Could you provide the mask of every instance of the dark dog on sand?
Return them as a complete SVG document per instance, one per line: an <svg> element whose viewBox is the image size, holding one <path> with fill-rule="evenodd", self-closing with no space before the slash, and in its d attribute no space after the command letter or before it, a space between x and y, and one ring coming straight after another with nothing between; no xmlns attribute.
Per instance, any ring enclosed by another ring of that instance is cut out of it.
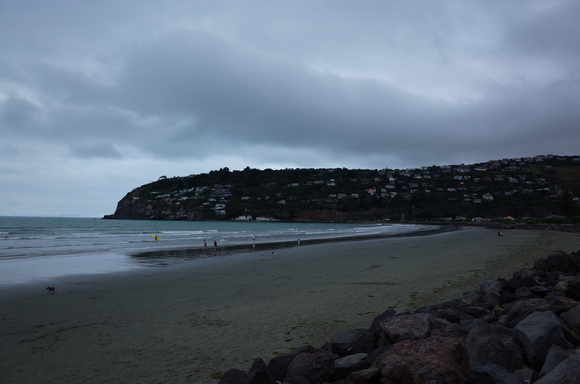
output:
<svg viewBox="0 0 580 384"><path fill-rule="evenodd" d="M55 291L55 287L47 287L46 289L49 293L53 293L54 295Z"/></svg>

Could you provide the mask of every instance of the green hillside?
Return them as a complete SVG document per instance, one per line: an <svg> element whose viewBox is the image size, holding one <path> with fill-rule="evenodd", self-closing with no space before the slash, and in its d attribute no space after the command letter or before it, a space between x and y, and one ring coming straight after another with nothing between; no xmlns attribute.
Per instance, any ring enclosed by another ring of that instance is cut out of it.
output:
<svg viewBox="0 0 580 384"><path fill-rule="evenodd" d="M516 218L544 218L555 215L565 216L571 221L578 213L578 197L580 193L580 156L546 156L506 159L474 164L427 166L415 169L305 169L263 170L247 168L240 171L231 171L225 168L207 173L180 177L161 177L156 181L134 189L120 201L114 214L104 217L118 219L199 220L285 220L308 221L417 220L496 219L508 216Z"/></svg>

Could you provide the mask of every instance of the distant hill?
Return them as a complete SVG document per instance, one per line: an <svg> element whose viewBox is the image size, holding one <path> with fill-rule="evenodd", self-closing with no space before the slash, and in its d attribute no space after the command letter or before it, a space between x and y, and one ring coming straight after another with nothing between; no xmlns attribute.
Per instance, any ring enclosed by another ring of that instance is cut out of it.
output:
<svg viewBox="0 0 580 384"><path fill-rule="evenodd" d="M162 176L156 181L134 189L119 201L115 213L104 217L110 219L197 220L264 220L340 222L388 220L392 221L411 220L487 220L507 217L522 218L543 218L557 216L575 217L578 213L578 197L580 193L580 156L565 156L543 155L534 157L495 160L476 164L429 166L413 169L305 169L263 170L247 168L241 171L231 171L227 168L196 175L169 178Z"/></svg>

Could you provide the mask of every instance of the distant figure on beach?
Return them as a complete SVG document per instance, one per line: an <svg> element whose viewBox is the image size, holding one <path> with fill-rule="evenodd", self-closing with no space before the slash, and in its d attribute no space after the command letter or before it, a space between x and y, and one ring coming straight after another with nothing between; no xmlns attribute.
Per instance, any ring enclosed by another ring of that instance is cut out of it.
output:
<svg viewBox="0 0 580 384"><path fill-rule="evenodd" d="M215 253L217 256L217 242L218 241L214 240L214 245Z"/></svg>
<svg viewBox="0 0 580 384"><path fill-rule="evenodd" d="M255 247L255 236L253 236L252 239L253 243L252 244L254 249Z"/></svg>
<svg viewBox="0 0 580 384"><path fill-rule="evenodd" d="M297 244L300 245L300 238L297 239Z"/></svg>
<svg viewBox="0 0 580 384"><path fill-rule="evenodd" d="M207 242L205 238L203 242L204 253L207 253Z"/></svg>

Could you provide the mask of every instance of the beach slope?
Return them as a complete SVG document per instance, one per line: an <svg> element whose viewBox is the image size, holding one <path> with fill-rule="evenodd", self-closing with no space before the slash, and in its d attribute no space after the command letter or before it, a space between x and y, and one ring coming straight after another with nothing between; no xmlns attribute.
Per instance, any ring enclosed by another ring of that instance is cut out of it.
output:
<svg viewBox="0 0 580 384"><path fill-rule="evenodd" d="M510 277L512 273L555 250L577 251L578 234L543 231L508 230L499 238L496 231L477 228L434 235L298 246L275 251L256 251L190 261L174 266L111 274L70 276L60 280L29 285L4 287L0 297L0 368L3 383L83 383L129 382L152 383L216 383L218 375L231 368L246 369L258 356L266 360L306 344L319 347L338 331L369 326L373 318L391 306L418 306L444 301L476 289L479 283L487 279ZM55 285L56 291L53 295L45 290L46 285Z"/></svg>

